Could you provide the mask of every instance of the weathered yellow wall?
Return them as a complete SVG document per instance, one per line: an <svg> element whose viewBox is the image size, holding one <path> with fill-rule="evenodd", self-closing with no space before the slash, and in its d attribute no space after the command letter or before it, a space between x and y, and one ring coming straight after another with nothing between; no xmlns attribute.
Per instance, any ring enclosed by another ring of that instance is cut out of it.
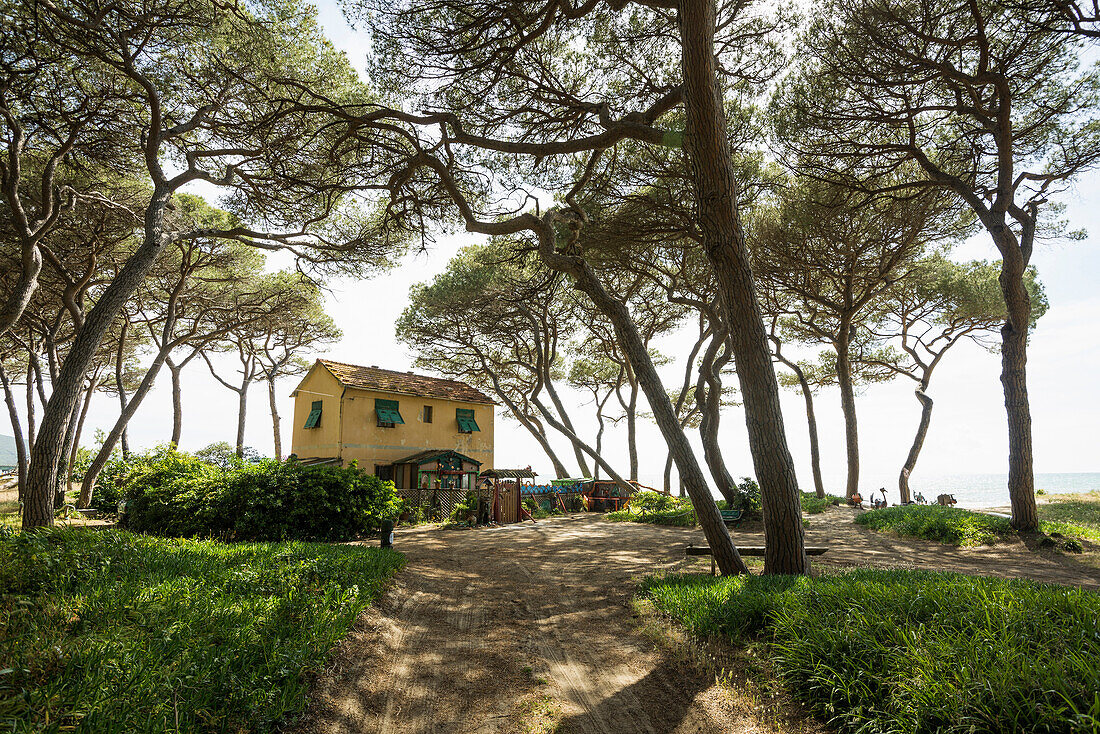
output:
<svg viewBox="0 0 1100 734"><path fill-rule="evenodd" d="M297 389L294 406L291 451L301 459L320 457L326 458L339 456L340 414L340 398L343 388L331 373L320 365L315 365ZM304 428L312 403L317 400L323 401L321 422L317 428L311 429Z"/></svg>
<svg viewBox="0 0 1100 734"><path fill-rule="evenodd" d="M357 459L360 467L373 473L375 464L388 464L425 449L451 449L482 462L482 470L493 468L494 426L494 406L348 388L344 398L343 423L343 457L345 464ZM392 428L378 427L374 407L376 398L398 401L400 413L405 422ZM456 409L472 409L480 431L468 434L460 433L456 418ZM433 408L433 423L423 423L423 409L426 405ZM308 414L308 402L301 423Z"/></svg>

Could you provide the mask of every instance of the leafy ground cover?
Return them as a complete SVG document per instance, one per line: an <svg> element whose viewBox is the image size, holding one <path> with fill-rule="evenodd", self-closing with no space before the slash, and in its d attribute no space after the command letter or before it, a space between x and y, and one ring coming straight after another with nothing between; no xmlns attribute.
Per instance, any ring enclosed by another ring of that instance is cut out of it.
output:
<svg viewBox="0 0 1100 734"><path fill-rule="evenodd" d="M1049 533L1057 532L1067 536L1086 539L1100 544L1100 490L1087 493L1063 495L1049 495L1047 503L1039 504L1038 509L1043 531Z"/></svg>
<svg viewBox="0 0 1100 734"><path fill-rule="evenodd" d="M891 531L903 535L957 545L970 546L992 544L1002 537L1015 533L1008 518L951 507L932 505L906 505L868 511L857 516L854 522L878 531ZM1065 536L1071 539L1061 544L1065 549L1080 552L1081 548L1076 538L1100 543L1100 491L1082 495L1072 495L1039 505L1040 528L1043 533Z"/></svg>
<svg viewBox="0 0 1100 734"><path fill-rule="evenodd" d="M0 540L0 729L13 732L66 731L89 732L261 732L274 730L275 722L303 711L308 681L362 610L379 597L387 578L404 564L403 555L382 549L296 542L235 544L150 537L109 530L59 529L33 534L4 533Z"/></svg>
<svg viewBox="0 0 1100 734"><path fill-rule="evenodd" d="M803 513L810 514L818 514L822 513L829 507L844 504L845 498L829 494L822 498L818 498L814 492L801 492L801 508Z"/></svg>
<svg viewBox="0 0 1100 734"><path fill-rule="evenodd" d="M957 508L934 505L904 505L868 511L857 516L854 522L878 531L892 531L901 535L918 537L949 544L971 546L995 543L999 537L1013 532L1009 519Z"/></svg>
<svg viewBox="0 0 1100 734"><path fill-rule="evenodd" d="M681 498L650 491L640 491L634 495L629 506L625 509L606 513L604 519L611 522L632 522L685 527L691 527L697 525L697 518L693 506L688 498Z"/></svg>
<svg viewBox="0 0 1100 734"><path fill-rule="evenodd" d="M1096 732L1100 723L1100 595L1088 591L1025 581L917 571L858 570L818 577L764 577L654 576L643 581L641 595L697 635L720 634L740 645L758 646L780 683L832 727L845 732L943 732L947 734L1017 731Z"/></svg>

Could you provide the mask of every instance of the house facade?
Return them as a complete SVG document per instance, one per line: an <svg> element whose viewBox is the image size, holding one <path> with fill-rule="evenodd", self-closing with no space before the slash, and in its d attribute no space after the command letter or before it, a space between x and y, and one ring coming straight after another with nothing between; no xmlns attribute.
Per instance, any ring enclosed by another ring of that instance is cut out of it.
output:
<svg viewBox="0 0 1100 734"><path fill-rule="evenodd" d="M471 489L479 471L493 467L495 403L489 396L459 381L318 359L294 391L292 451L302 461L332 461L346 466L355 460L363 470L394 481L398 489L432 488Z"/></svg>

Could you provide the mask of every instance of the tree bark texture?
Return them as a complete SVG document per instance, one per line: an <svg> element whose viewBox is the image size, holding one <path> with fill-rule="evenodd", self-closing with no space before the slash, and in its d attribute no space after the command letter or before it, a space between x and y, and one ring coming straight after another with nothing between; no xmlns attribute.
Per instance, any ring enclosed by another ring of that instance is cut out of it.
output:
<svg viewBox="0 0 1100 734"><path fill-rule="evenodd" d="M1034 484L1032 438L1032 425L1026 379L1027 343L1031 304L1029 295L1023 281L1026 264L1021 257L1003 257L1000 284L1007 308L1008 318L1002 328L1002 381L1008 423L1009 465L1008 487L1012 511L1012 526L1021 531L1037 531L1039 527Z"/></svg>
<svg viewBox="0 0 1100 734"><path fill-rule="evenodd" d="M119 401L120 405L120 414L125 411L127 403L127 397L123 379L123 363L124 355L125 339L129 326L129 322L124 320L121 327L118 344L115 357L115 375ZM123 457L128 460L130 454L127 430L124 429L121 439L121 444Z"/></svg>
<svg viewBox="0 0 1100 734"><path fill-rule="evenodd" d="M801 574L809 572L802 525L800 495L793 463L786 440L776 377L766 336L737 205L737 189L728 139L723 97L718 77L714 46L716 15L715 0L680 0L679 9L686 121L685 147L690 163L699 224L705 251L717 277L742 392L751 453L762 494L765 541L765 574Z"/></svg>

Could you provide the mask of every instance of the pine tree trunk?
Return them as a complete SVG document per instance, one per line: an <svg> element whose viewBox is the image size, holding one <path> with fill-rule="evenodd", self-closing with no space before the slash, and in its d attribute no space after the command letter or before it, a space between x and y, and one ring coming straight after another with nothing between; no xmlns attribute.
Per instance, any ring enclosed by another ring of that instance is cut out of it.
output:
<svg viewBox="0 0 1100 734"><path fill-rule="evenodd" d="M86 472L81 486L79 507L88 507L91 502L93 489L99 474L109 459L114 448L118 443L128 424L153 386L170 349L162 348L154 359L132 397L128 401L126 407L120 414ZM170 325L165 332L171 333Z"/></svg>
<svg viewBox="0 0 1100 734"><path fill-rule="evenodd" d="M636 378L631 381L630 399L628 403L627 422L627 433L630 479L638 482L639 472L639 463L637 441L637 420L638 386Z"/></svg>
<svg viewBox="0 0 1100 734"><path fill-rule="evenodd" d="M670 451L666 456L663 474L663 488L666 495L671 495L671 478L673 462L673 458Z"/></svg>
<svg viewBox="0 0 1100 734"><path fill-rule="evenodd" d="M699 223L704 249L715 271L731 340L744 403L750 448L762 493L765 539L765 574L802 574L810 571L805 549L798 483L783 427L779 390L756 296L750 262L737 207L737 190L714 48L716 8L714 0L681 0L679 9L686 122L685 147L690 163Z"/></svg>
<svg viewBox="0 0 1100 734"><path fill-rule="evenodd" d="M805 402L810 446L812 471L815 487L816 496L823 499L826 495L823 483L820 459L819 437L812 391L802 370L796 367L795 371L800 383Z"/></svg>
<svg viewBox="0 0 1100 734"><path fill-rule="evenodd" d="M181 379L182 365L176 365L169 361L167 363L171 374L173 419L171 444L178 449L182 434L182 390Z"/></svg>
<svg viewBox="0 0 1100 734"><path fill-rule="evenodd" d="M1003 260L1001 285L1010 317L1002 327L1002 382L1008 421L1009 467L1008 487L1012 511L1012 526L1019 531L1038 531L1039 525L1034 486L1031 419L1026 379L1026 360L1027 330L1030 317L1030 299L1022 280L1023 272L1022 268L1017 272Z"/></svg>
<svg viewBox="0 0 1100 734"><path fill-rule="evenodd" d="M0 365L0 382L2 382L7 409L12 427L17 456L18 478L17 495L19 499L23 499L27 470L27 451L24 439L22 427L18 414L15 400L10 381L1 363Z"/></svg>
<svg viewBox="0 0 1100 734"><path fill-rule="evenodd" d="M70 475L76 462L80 441L92 398L98 381L94 380L87 390L80 413L76 429L73 444L69 456Z"/></svg>
<svg viewBox="0 0 1100 734"><path fill-rule="evenodd" d="M841 402L845 425L845 435L847 462L846 496L850 498L858 492L859 478L859 458L858 431L854 387L852 379L849 349L848 326L842 326L840 337L836 344L837 357L836 361L837 379L841 397Z"/></svg>
<svg viewBox="0 0 1100 734"><path fill-rule="evenodd" d="M129 327L129 322L124 320L120 332L118 345L115 356L115 375L120 407L120 415L125 412L127 404L127 397L123 379L123 363L125 340ZM130 450L127 431L124 430L120 440L124 459L129 460Z"/></svg>
<svg viewBox="0 0 1100 734"><path fill-rule="evenodd" d="M277 461L282 461L282 445L281 438L280 417L278 411L276 399L275 382L270 376L267 380L268 387L270 407L272 419L275 457Z"/></svg>
<svg viewBox="0 0 1100 734"><path fill-rule="evenodd" d="M544 374L544 384L551 399L561 419L561 423L572 433L576 433L570 417L564 406L548 374ZM573 445L576 460L582 477L587 477L591 475L583 448L574 440Z"/></svg>
<svg viewBox="0 0 1100 734"><path fill-rule="evenodd" d="M72 343L54 385L53 393L47 405L30 460L26 501L23 514L23 529L52 526L54 517L49 507L52 493L57 481L59 464L62 460L63 440L86 375L106 332L125 304L145 279L150 268L169 241L162 231L165 210L170 193L159 186L154 191L145 213L144 241L101 294Z"/></svg>
<svg viewBox="0 0 1100 734"><path fill-rule="evenodd" d="M69 489L71 477L71 469L70 458L74 445L77 423L81 407L78 393L78 399L74 403L70 417L66 424L61 454L59 458L54 495L54 510L61 509L65 504L65 496Z"/></svg>
<svg viewBox="0 0 1100 734"><path fill-rule="evenodd" d="M594 463L603 468L607 473L610 479L614 481L627 491L632 491L633 487L615 471L602 457L599 452L593 449L570 429L555 417L541 401L536 398L532 398L532 402L539 410L545 420L571 442L575 450L583 452L593 459ZM585 473L586 477L591 475Z"/></svg>
<svg viewBox="0 0 1100 734"><path fill-rule="evenodd" d="M242 385L238 393L239 397L239 402L237 432L236 438L235 453L238 458L243 458L244 454L244 446L248 388L249 382L246 378L242 383Z"/></svg>
<svg viewBox="0 0 1100 734"><path fill-rule="evenodd" d="M924 381L914 391L916 397L922 406L922 411L916 434L902 469L899 474L899 482L900 500L903 505L911 502L911 491L909 485L909 478L916 464L928 431L933 407L933 401L926 393L928 382Z"/></svg>
<svg viewBox="0 0 1100 734"><path fill-rule="evenodd" d="M35 439L37 435L34 387L35 375L31 362L28 360L26 379L26 392L27 434L28 458L28 467L29 465L29 455L33 450Z"/></svg>
<svg viewBox="0 0 1100 734"><path fill-rule="evenodd" d="M702 472L663 385L626 306L608 293L588 264L578 257L562 254L555 250L555 234L548 225L538 229L540 258L551 268L572 275L577 288L589 296L593 303L611 322L618 341L634 369L637 378L654 414L654 418L676 462L680 475L686 486L700 524L718 567L725 576L749 572L736 549L708 487Z"/></svg>
<svg viewBox="0 0 1100 734"><path fill-rule="evenodd" d="M736 507L738 502L736 483L726 467L719 440L720 415L722 387L719 371L729 357L717 358L725 339L725 332L720 332L715 335L700 361L698 380L696 386L696 398L700 414L699 430L706 464L717 489L729 507Z"/></svg>

